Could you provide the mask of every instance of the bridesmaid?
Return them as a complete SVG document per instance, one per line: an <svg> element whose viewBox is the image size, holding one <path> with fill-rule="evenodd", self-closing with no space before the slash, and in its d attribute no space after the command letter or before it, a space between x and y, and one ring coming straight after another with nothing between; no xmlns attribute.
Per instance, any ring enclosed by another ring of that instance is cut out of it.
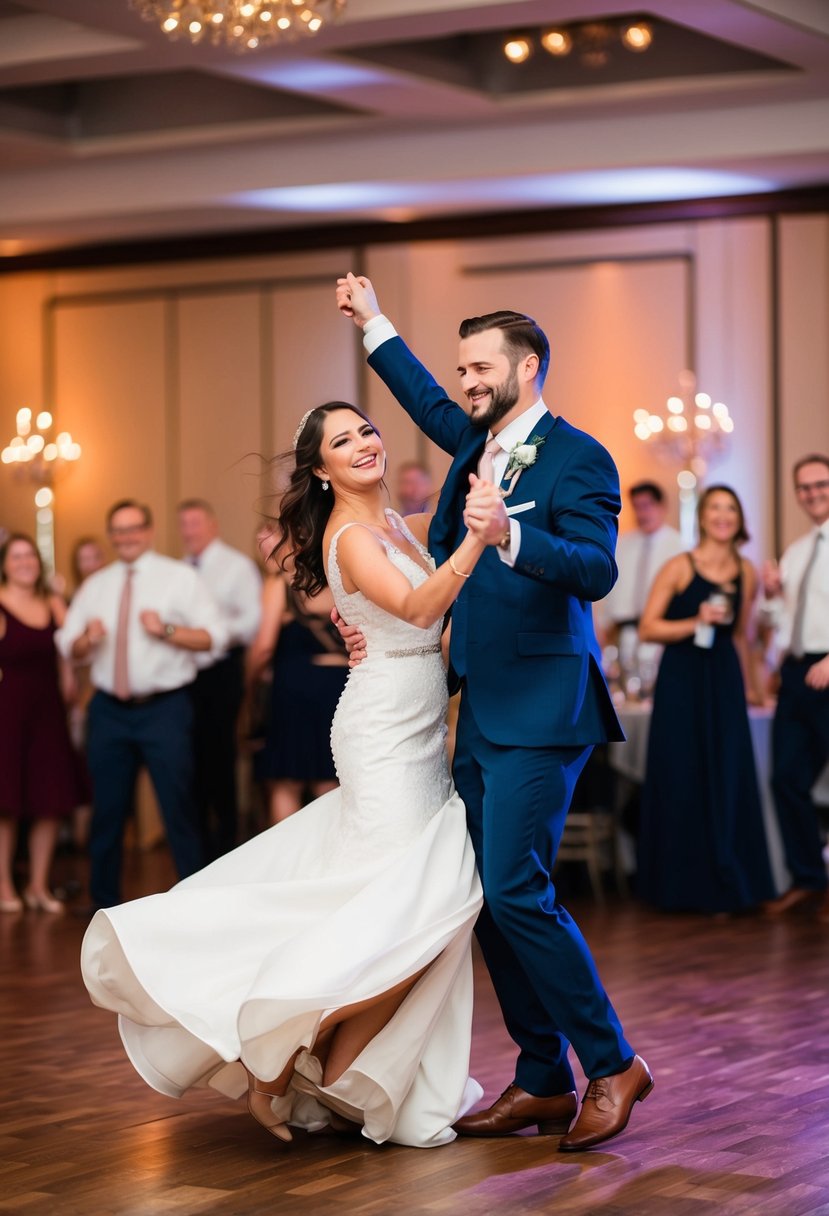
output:
<svg viewBox="0 0 829 1216"><path fill-rule="evenodd" d="M665 645L655 688L639 839L638 891L643 899L664 910L733 913L751 909L774 896L747 709L748 661L746 631L758 580L753 566L739 554L739 546L748 539L741 503L732 489L717 484L705 490L698 505L699 542L693 550L670 559L657 574L640 622L640 639Z"/></svg>
<svg viewBox="0 0 829 1216"><path fill-rule="evenodd" d="M53 639L66 611L62 599L47 590L41 556L30 537L18 533L10 535L0 549L0 786L0 912L15 913L26 907L50 913L61 913L64 905L50 893L49 878L60 821L70 815L77 801L77 772L68 730L64 697L72 696L71 671L59 662ZM28 821L29 880L21 901L14 887L13 869L19 822Z"/></svg>

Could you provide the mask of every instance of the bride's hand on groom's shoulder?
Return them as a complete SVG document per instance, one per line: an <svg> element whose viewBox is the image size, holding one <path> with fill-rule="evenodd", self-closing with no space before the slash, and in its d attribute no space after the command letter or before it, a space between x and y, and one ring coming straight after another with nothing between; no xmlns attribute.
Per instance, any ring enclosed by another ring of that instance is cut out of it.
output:
<svg viewBox="0 0 829 1216"><path fill-rule="evenodd" d="M349 667L357 666L367 656L365 637L358 626L349 625L344 621L335 606L331 612L331 620L343 640L348 655Z"/></svg>

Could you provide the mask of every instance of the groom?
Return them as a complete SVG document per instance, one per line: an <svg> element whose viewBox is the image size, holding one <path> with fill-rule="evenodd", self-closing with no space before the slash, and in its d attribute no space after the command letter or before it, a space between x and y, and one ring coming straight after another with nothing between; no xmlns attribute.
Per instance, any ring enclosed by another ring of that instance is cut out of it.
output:
<svg viewBox="0 0 829 1216"><path fill-rule="evenodd" d="M455 783L465 805L486 899L476 930L509 1033L520 1049L514 1080L490 1108L460 1118L455 1130L471 1136L497 1136L535 1125L542 1134L566 1133L559 1145L565 1152L591 1148L624 1130L635 1102L645 1098L654 1084L647 1066L627 1043L580 931L558 900L551 876L574 786L595 743L623 738L601 673L590 604L606 595L617 577L614 557L620 501L617 471L609 455L595 440L550 413L540 396L549 362L549 343L534 321L518 313L498 312L461 323L458 372L467 410L451 401L382 316L370 281L350 274L337 285L338 308L362 328L371 366L426 435L454 457L429 532L429 548L438 563L447 559L462 534L471 472L502 487L484 526L473 488L466 520L491 543L453 608L449 658L462 687L454 765ZM566 1055L571 1043L589 1081L579 1115L573 1075Z"/></svg>

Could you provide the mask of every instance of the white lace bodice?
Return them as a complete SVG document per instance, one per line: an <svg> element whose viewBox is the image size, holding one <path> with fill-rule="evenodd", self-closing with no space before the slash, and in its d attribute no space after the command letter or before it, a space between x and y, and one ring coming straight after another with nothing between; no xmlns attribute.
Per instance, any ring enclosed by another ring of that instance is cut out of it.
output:
<svg viewBox="0 0 829 1216"><path fill-rule="evenodd" d="M425 630L390 615L359 592L349 593L344 589L337 560L337 543L344 530L356 524L347 524L334 535L329 552L327 574L337 608L346 622L360 626L366 640L367 657L351 671L332 724L332 749L342 791L341 820L332 836L331 849L350 851L352 843L362 860L368 860L365 841L383 852L404 846L414 838L448 798L451 788L445 744L447 696L446 676L440 652L441 620ZM429 576L418 562L384 539L387 557L416 588ZM434 562L395 512L386 512L434 570Z"/></svg>

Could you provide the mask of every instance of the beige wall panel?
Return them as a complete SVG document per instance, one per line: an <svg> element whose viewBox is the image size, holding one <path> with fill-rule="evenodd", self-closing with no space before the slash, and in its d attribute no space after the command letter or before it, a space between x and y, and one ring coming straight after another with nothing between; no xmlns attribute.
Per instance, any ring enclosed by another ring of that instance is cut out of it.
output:
<svg viewBox="0 0 829 1216"><path fill-rule="evenodd" d="M81 534L103 535L105 510L120 497L136 497L150 504L158 521L156 544L162 550L169 543L164 524L167 506L167 454L165 403L165 312L160 300L126 301L115 303L60 306L54 312L54 377L57 420L83 447L79 464L68 468L56 491L57 569L67 572L70 547Z"/></svg>
<svg viewBox="0 0 829 1216"><path fill-rule="evenodd" d="M789 544L809 526L807 517L797 505L792 490L791 467L800 456L813 452L829 454L829 216L788 216L780 220L780 274L782 439L780 457L782 500L783 544Z"/></svg>
<svg viewBox="0 0 829 1216"><path fill-rule="evenodd" d="M763 560L773 547L773 525L771 415L771 295L770 230L766 219L699 224L697 239L697 368L699 388L727 404L736 426L724 454L710 465L706 479L707 483L726 483L734 488L742 500L752 539L743 551L753 561Z"/></svg>
<svg viewBox="0 0 829 1216"><path fill-rule="evenodd" d="M16 433L16 411L25 406L36 409L51 405L45 398L42 329L42 306L51 281L46 273L0 277L0 448L5 447ZM19 470L0 464L0 525L10 530L33 533L35 525L33 497L35 488Z"/></svg>
<svg viewBox="0 0 829 1216"><path fill-rule="evenodd" d="M178 475L174 499L197 496L208 499L215 507L225 540L248 553L253 553L253 538L256 526L255 505L259 495L260 468L257 457L262 451L261 420L261 294L257 290L182 297L178 302L178 418Z"/></svg>
<svg viewBox="0 0 829 1216"><path fill-rule="evenodd" d="M334 301L334 281L326 278L319 281L276 288L272 293L272 374L271 455L289 450L299 420L305 411L328 400L339 399L359 403L358 356L354 326L337 313Z"/></svg>

